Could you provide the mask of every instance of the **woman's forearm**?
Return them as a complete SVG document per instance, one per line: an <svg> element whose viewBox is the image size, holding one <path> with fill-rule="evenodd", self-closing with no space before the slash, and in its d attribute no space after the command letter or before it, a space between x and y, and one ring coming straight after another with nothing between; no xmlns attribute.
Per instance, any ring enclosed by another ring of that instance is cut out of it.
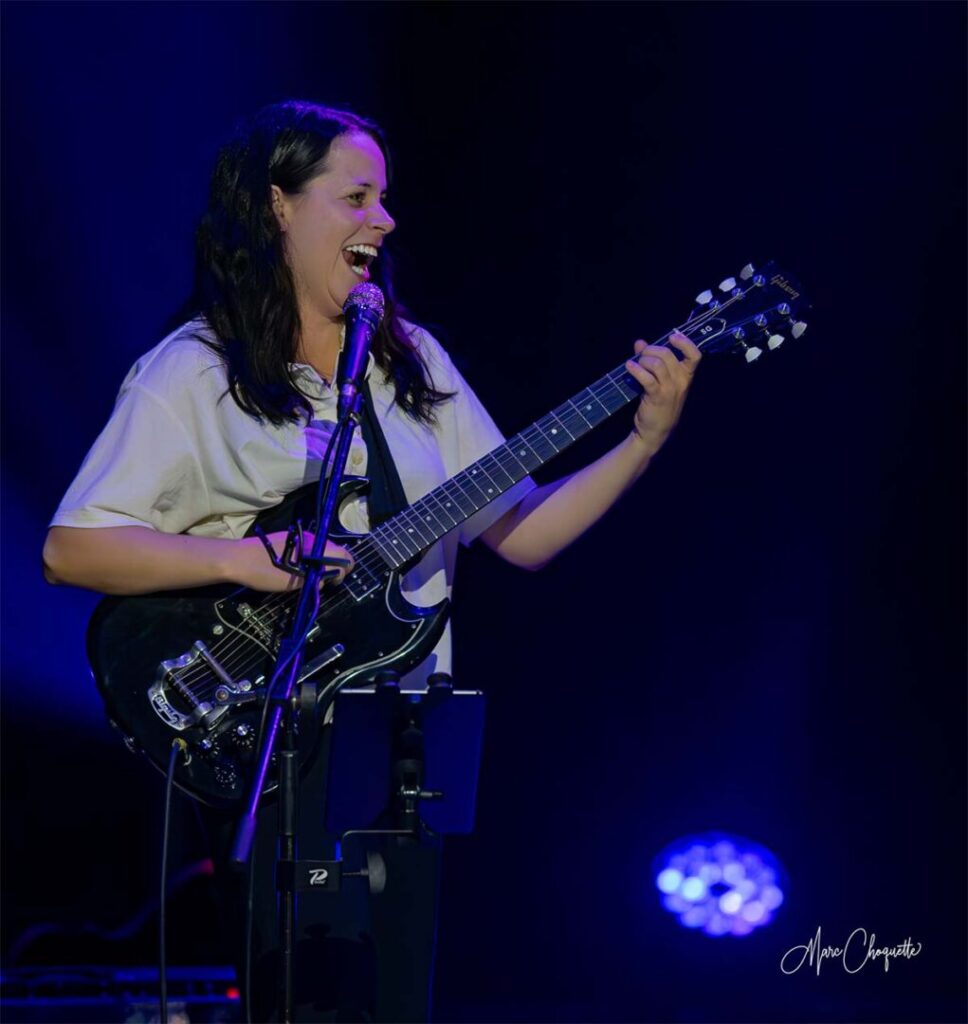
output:
<svg viewBox="0 0 968 1024"><path fill-rule="evenodd" d="M233 549L237 541L166 533L135 526L95 528L55 527L50 528L43 551L44 575L49 583L73 585L110 594L125 595L227 582L232 579Z"/></svg>
<svg viewBox="0 0 968 1024"><path fill-rule="evenodd" d="M533 491L518 505L485 532L484 541L506 560L528 569L539 569L591 527L645 471L656 450L633 434L597 460L572 475Z"/></svg>

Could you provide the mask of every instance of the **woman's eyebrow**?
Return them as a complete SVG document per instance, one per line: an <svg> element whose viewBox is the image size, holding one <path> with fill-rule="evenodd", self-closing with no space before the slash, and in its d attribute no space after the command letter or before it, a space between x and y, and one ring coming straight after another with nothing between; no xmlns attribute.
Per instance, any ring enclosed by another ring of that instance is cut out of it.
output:
<svg viewBox="0 0 968 1024"><path fill-rule="evenodd" d="M375 187L372 183L365 181L360 180L356 180L352 183L354 187L362 187L368 189L374 189ZM381 194L383 196L387 196L387 190L383 190Z"/></svg>

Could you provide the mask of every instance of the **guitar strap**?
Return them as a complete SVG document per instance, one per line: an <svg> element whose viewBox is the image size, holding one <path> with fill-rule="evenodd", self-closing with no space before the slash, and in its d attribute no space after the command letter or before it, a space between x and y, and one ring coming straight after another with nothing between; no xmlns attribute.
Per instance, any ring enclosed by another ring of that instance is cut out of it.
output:
<svg viewBox="0 0 968 1024"><path fill-rule="evenodd" d="M360 426L362 437L367 447L368 457L367 474L370 484L368 503L370 527L374 528L407 506L408 502L397 470L377 416L374 411L369 381L365 380L363 391L363 412Z"/></svg>

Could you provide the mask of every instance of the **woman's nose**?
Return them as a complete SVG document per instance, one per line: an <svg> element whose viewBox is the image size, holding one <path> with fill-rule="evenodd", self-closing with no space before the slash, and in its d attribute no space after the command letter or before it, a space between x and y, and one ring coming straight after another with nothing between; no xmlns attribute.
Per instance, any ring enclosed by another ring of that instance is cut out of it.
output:
<svg viewBox="0 0 968 1024"><path fill-rule="evenodd" d="M385 209L382 204L378 204L374 209L371 222L371 226L381 231L386 234L390 233L396 227L395 222L391 215Z"/></svg>

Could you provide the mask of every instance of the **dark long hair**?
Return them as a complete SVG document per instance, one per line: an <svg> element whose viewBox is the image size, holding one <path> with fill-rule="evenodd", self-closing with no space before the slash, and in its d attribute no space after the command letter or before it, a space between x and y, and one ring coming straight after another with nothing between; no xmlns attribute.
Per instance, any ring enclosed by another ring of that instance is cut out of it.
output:
<svg viewBox="0 0 968 1024"><path fill-rule="evenodd" d="M311 179L324 171L331 143L342 134L360 132L371 136L381 148L390 178L391 157L382 132L376 124L354 114L302 101L289 100L265 107L238 128L233 138L220 149L211 181L208 207L197 229L193 294L178 313L179 321L203 315L216 338L199 337L225 359L231 396L249 414L277 425L312 415L312 407L289 371L298 347L300 323L293 278L284 255L282 235L271 207L271 184L290 195L300 193ZM385 245L379 261L371 266L372 281L385 293L385 315L373 342L374 360L393 380L396 401L413 419L432 424L435 406L452 396L433 387L424 360L400 320L407 312L394 297L389 254Z"/></svg>

